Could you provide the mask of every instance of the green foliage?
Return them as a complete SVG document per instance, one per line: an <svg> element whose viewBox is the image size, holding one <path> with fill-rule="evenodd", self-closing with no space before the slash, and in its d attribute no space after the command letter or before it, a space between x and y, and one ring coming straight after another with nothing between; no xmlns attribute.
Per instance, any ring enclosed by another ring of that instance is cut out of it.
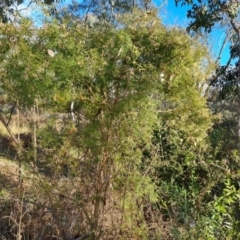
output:
<svg viewBox="0 0 240 240"><path fill-rule="evenodd" d="M192 19L193 19L190 24L189 27L190 30L199 31L202 27L206 31L211 32L213 26L224 20L225 16L229 17L229 18L233 19L237 17L239 12L239 3L235 2L216 1L210 0L196 2L185 0L175 0L176 4L186 5L190 5L192 8L188 11L187 16Z"/></svg>
<svg viewBox="0 0 240 240"><path fill-rule="evenodd" d="M82 233L88 233L92 239L110 239L112 235L125 239L147 239L161 235L150 231L152 223L154 230L163 222L153 222L166 217L171 222L170 233L176 239L217 239L216 231L218 223L225 228L226 237L236 233L237 223L230 217L235 209L239 194L234 181L229 181L228 169L221 162L223 154L219 154L226 133L215 127L212 132L213 119L210 112L198 86L207 78L213 69L213 65L206 48L197 38L192 38L180 29L168 29L163 26L154 11L144 12L133 10L132 14L122 16L116 19L118 28L105 24L92 28L78 21L62 19L61 23L54 21L36 29L30 21L24 21L18 26L7 24L1 26L2 35L0 59L1 63L0 72L3 77L1 85L2 91L12 101L18 101L20 105L30 109L35 105L39 105L41 118L38 123L37 136L38 140L37 153L38 178L35 182L38 190L45 199L52 214L53 222L62 234L72 226L68 208L70 205L76 221L74 226ZM151 210L149 216L145 213L146 205ZM226 230L229 222L232 224L230 231ZM232 151L233 158L237 159L237 153Z"/></svg>

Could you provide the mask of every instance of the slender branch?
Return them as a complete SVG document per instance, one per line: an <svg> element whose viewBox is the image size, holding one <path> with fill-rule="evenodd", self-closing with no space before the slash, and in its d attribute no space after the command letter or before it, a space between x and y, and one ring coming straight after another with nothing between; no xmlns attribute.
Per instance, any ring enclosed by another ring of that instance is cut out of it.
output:
<svg viewBox="0 0 240 240"><path fill-rule="evenodd" d="M229 38L229 37L227 34L226 37L225 37L220 49L218 56L216 60L216 63L220 60L222 53L226 45Z"/></svg>
<svg viewBox="0 0 240 240"><path fill-rule="evenodd" d="M225 168L223 168L223 167L211 162L209 163L207 163L204 161L199 162L205 166L210 165L223 171L227 173L229 173L229 170Z"/></svg>
<svg viewBox="0 0 240 240"><path fill-rule="evenodd" d="M17 100L16 102L15 100L14 105L12 108L9 119L8 120L7 124L8 126L11 120L12 115L16 106Z"/></svg>
<svg viewBox="0 0 240 240"><path fill-rule="evenodd" d="M232 17L231 19L230 17L230 22L232 26L238 37L238 41L240 38L240 34L239 30L236 25L233 21Z"/></svg>
<svg viewBox="0 0 240 240"><path fill-rule="evenodd" d="M168 0L166 0L162 3L161 4L159 7L156 8L159 10L163 8L165 4L166 6L168 4Z"/></svg>
<svg viewBox="0 0 240 240"><path fill-rule="evenodd" d="M91 8L94 3L94 0L92 0L88 7L87 11L86 12L85 22L84 20L85 24L86 23L88 19L88 14Z"/></svg>
<svg viewBox="0 0 240 240"><path fill-rule="evenodd" d="M12 132L6 121L4 116L2 112L0 112L0 120L3 124L9 134L17 146L18 146L22 153L24 149L23 148L20 143L19 143L17 139Z"/></svg>
<svg viewBox="0 0 240 240"><path fill-rule="evenodd" d="M21 11L28 10L28 9L32 3L36 2L31 0L26 7L18 10L19 11ZM16 6L16 8L17 8L17 7Z"/></svg>

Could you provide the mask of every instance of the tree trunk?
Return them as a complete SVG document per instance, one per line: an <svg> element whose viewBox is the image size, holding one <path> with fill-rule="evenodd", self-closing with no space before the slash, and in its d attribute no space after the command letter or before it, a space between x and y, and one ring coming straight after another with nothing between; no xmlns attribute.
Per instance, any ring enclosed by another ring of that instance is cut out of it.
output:
<svg viewBox="0 0 240 240"><path fill-rule="evenodd" d="M37 123L38 113L37 109L38 109L37 105L34 105L33 108L33 142L34 154L33 158L34 156L34 165L38 164L37 163Z"/></svg>

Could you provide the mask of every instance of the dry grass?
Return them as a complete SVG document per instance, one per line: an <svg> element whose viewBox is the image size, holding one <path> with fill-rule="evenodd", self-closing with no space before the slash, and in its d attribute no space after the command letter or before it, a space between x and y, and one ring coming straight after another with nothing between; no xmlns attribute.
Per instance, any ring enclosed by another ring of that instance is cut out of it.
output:
<svg viewBox="0 0 240 240"><path fill-rule="evenodd" d="M40 239L38 238L34 238L37 226L40 226L41 220L39 209L42 208L41 202L42 198L38 196L40 207L33 202L35 195L37 196L36 189L34 185L34 181L36 178L30 169L23 166L21 168L21 177L22 181L20 181L19 176L19 167L18 162L10 160L4 157L0 157L0 207L1 211L0 218L0 239L18 239Z"/></svg>
<svg viewBox="0 0 240 240"><path fill-rule="evenodd" d="M5 158L1 157L0 160L0 198L5 200L10 199L15 188L17 187L18 183L18 168L17 164Z"/></svg>
<svg viewBox="0 0 240 240"><path fill-rule="evenodd" d="M87 193L82 187L82 179L77 177L73 179L63 177L59 179L50 179L36 172L34 173L30 167L22 168L23 184L24 185L20 186L18 177L19 171L18 163L0 156L0 208L4 210L0 213L0 230L6 233L1 236L0 231L0 239L3 235L6 239L15 239L20 228L19 220L22 216L22 223L21 230L24 234L24 239L42 239L46 240L53 239L60 239L61 235L67 234L72 237L87 234L89 229L85 215L85 211L92 212L93 204L90 199L86 198L84 202L84 197ZM119 195L110 195L106 203L104 212L104 217L100 219L104 234L101 239L121 239L114 236L120 236L119 230L121 225L121 207ZM170 236L169 229L175 226L171 219L165 222L161 213L157 214L152 211L150 206L146 211L149 227L152 233L149 239L162 239L169 240L175 239ZM126 239L132 239L136 240L141 238L130 235ZM76 202L78 194L80 199ZM62 219L65 219L63 227ZM13 229L11 233L8 233L10 229ZM52 238L53 235L60 237ZM11 218L18 222L11 221ZM15 215L10 215L15 211ZM70 228L71 232L67 232ZM128 230L126 225L126 231Z"/></svg>
<svg viewBox="0 0 240 240"><path fill-rule="evenodd" d="M0 209L3 209L0 215L0 239L16 239L17 233L22 231L25 239L60 239L60 236L70 236L72 240L74 236L82 236L90 232L91 216L94 209L94 194L91 185L91 181L95 178L92 168L82 166L77 173L82 177L77 176L72 178L59 176L56 179L49 176L43 171L34 170L28 161L26 168L21 169L22 174L23 184L19 184L19 167L17 161L11 161L4 157L0 157ZM123 225L121 202L122 196L120 192L109 191L107 195L107 200L102 206L102 210L99 220L103 232L101 239L120 239L121 233L119 232L126 228L125 239L140 239L139 236L127 235L128 229L130 233L133 226ZM169 229L174 225L171 221L167 222L163 221L161 214L149 213L152 214L157 218L152 217L149 229L153 229L153 236L158 236L158 239L173 239L169 237ZM0 121L0 150L6 150L6 141L8 134ZM18 128L16 122L12 121L10 125L13 134L24 133L28 133L29 130L26 124ZM54 167L60 167L55 162L54 160ZM55 157L57 162L59 157L57 154ZM87 213L90 218L88 221ZM15 215L11 215L14 211Z"/></svg>
<svg viewBox="0 0 240 240"><path fill-rule="evenodd" d="M12 161L4 157L0 157L0 200L11 200L9 199L14 198L18 195L19 185L19 167L17 162L16 161ZM31 187L31 181L23 181L22 187L28 191L30 191ZM23 167L21 167L21 171L22 177L27 176L31 176L31 174Z"/></svg>
<svg viewBox="0 0 240 240"><path fill-rule="evenodd" d="M12 132L14 134L28 133L29 131L29 127L27 125L23 125L19 127L17 126L16 122L12 121L9 125ZM1 121L0 123L0 135L5 136L9 136L9 135L6 129L3 125Z"/></svg>

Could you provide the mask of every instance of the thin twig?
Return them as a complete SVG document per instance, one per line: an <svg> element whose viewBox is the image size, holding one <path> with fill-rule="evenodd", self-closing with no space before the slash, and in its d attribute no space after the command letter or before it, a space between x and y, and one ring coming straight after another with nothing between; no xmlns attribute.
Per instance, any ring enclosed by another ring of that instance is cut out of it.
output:
<svg viewBox="0 0 240 240"><path fill-rule="evenodd" d="M7 124L8 126L11 120L12 115L16 106L17 100L16 102L15 100L14 105L12 109L8 120Z"/></svg>

